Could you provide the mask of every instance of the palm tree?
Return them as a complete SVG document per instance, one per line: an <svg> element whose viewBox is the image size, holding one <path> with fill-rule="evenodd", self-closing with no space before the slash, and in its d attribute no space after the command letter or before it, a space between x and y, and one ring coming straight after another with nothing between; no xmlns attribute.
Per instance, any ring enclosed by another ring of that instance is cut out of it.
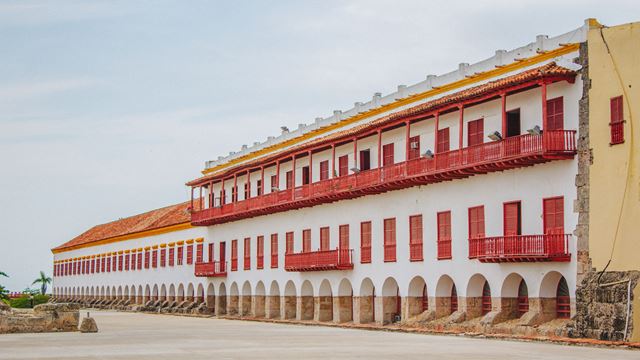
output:
<svg viewBox="0 0 640 360"><path fill-rule="evenodd" d="M44 295L46 294L47 286L49 284L52 282L52 279L46 275L43 271L40 271L40 276L31 284L34 285L40 282L41 290L41 294Z"/></svg>
<svg viewBox="0 0 640 360"><path fill-rule="evenodd" d="M0 276L8 277L9 276L5 273L1 271L0 272Z"/></svg>
<svg viewBox="0 0 640 360"><path fill-rule="evenodd" d="M8 290L5 289L4 286L0 285L0 301L3 300L8 300L9 298L7 294L8 294Z"/></svg>

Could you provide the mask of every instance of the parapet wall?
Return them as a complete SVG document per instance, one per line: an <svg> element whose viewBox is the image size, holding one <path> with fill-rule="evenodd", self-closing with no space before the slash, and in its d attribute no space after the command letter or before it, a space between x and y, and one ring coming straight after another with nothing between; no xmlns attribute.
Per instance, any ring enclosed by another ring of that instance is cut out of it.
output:
<svg viewBox="0 0 640 360"><path fill-rule="evenodd" d="M63 304L44 304L38 305L31 311L20 311L8 309L4 307L0 310L0 334L7 333L28 333L51 332L62 332L77 331L79 322L79 312L80 306L76 304L61 303Z"/></svg>

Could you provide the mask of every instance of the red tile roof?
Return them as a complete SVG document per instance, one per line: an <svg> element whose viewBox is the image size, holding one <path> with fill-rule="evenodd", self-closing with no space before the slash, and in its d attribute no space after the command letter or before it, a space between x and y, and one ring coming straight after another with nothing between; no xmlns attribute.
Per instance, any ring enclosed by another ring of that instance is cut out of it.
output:
<svg viewBox="0 0 640 360"><path fill-rule="evenodd" d="M428 113L460 102L472 100L493 92L500 91L504 89L540 79L552 77L563 77L567 79L572 79L577 75L575 71L559 66L553 61L542 66L531 69L450 94L404 110L396 112L366 123L305 142L295 146L234 166L219 173L207 175L191 181L187 183L188 186L200 184L210 180L229 176L236 171L275 161L276 159L294 152L313 148L321 144L348 138L357 135L363 135L379 127L402 118Z"/></svg>
<svg viewBox="0 0 640 360"><path fill-rule="evenodd" d="M188 210L190 206L190 201L178 204L169 206L153 210L140 214L103 224L97 225L71 240L59 246L52 249L54 253L85 246L89 244L126 235L130 235L177 225L190 223L190 214Z"/></svg>

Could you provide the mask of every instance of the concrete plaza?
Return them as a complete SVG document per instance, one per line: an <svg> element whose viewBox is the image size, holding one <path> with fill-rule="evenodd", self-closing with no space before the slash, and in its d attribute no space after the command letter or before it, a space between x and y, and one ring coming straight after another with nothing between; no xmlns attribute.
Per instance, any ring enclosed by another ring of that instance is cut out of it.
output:
<svg viewBox="0 0 640 360"><path fill-rule="evenodd" d="M332 359L336 358L387 359L556 359L640 359L640 351L560 345L544 343L507 341L449 336L426 335L336 328L332 327L290 325L217 319L134 313L106 312L91 312L101 331L96 334L66 333L27 334L9 334L0 336L0 359L237 359Z"/></svg>

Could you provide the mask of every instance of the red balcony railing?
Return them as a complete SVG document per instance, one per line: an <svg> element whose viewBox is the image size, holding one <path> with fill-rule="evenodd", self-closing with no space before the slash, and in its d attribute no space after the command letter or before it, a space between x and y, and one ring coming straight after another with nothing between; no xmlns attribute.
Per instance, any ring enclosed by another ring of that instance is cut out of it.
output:
<svg viewBox="0 0 640 360"><path fill-rule="evenodd" d="M348 270L353 269L352 253L353 249L343 249L339 248L334 250L320 250L312 252L294 253L285 254L285 271L315 271L338 270Z"/></svg>
<svg viewBox="0 0 640 360"><path fill-rule="evenodd" d="M347 199L391 190L467 177L478 174L509 169L558 159L571 158L576 152L575 130L554 130L546 131L542 135L529 134L512 137L501 140L436 154L432 157L423 157L381 168L372 169L345 176L332 178L290 189L275 192L220 206L203 209L195 209L192 213L192 224L197 225L210 225L282 211L301 208L343 199Z"/></svg>
<svg viewBox="0 0 640 360"><path fill-rule="evenodd" d="M213 262L203 262L195 264L195 277L227 277L226 266L226 262L215 261Z"/></svg>
<svg viewBox="0 0 640 360"><path fill-rule="evenodd" d="M410 246L410 261L423 261L423 244L421 243L411 243Z"/></svg>
<svg viewBox="0 0 640 360"><path fill-rule="evenodd" d="M473 259L477 259L483 262L522 262L545 261L570 261L569 243L571 236L570 234L546 234L544 235L523 235L509 236L489 237L474 239L469 239L469 258Z"/></svg>

